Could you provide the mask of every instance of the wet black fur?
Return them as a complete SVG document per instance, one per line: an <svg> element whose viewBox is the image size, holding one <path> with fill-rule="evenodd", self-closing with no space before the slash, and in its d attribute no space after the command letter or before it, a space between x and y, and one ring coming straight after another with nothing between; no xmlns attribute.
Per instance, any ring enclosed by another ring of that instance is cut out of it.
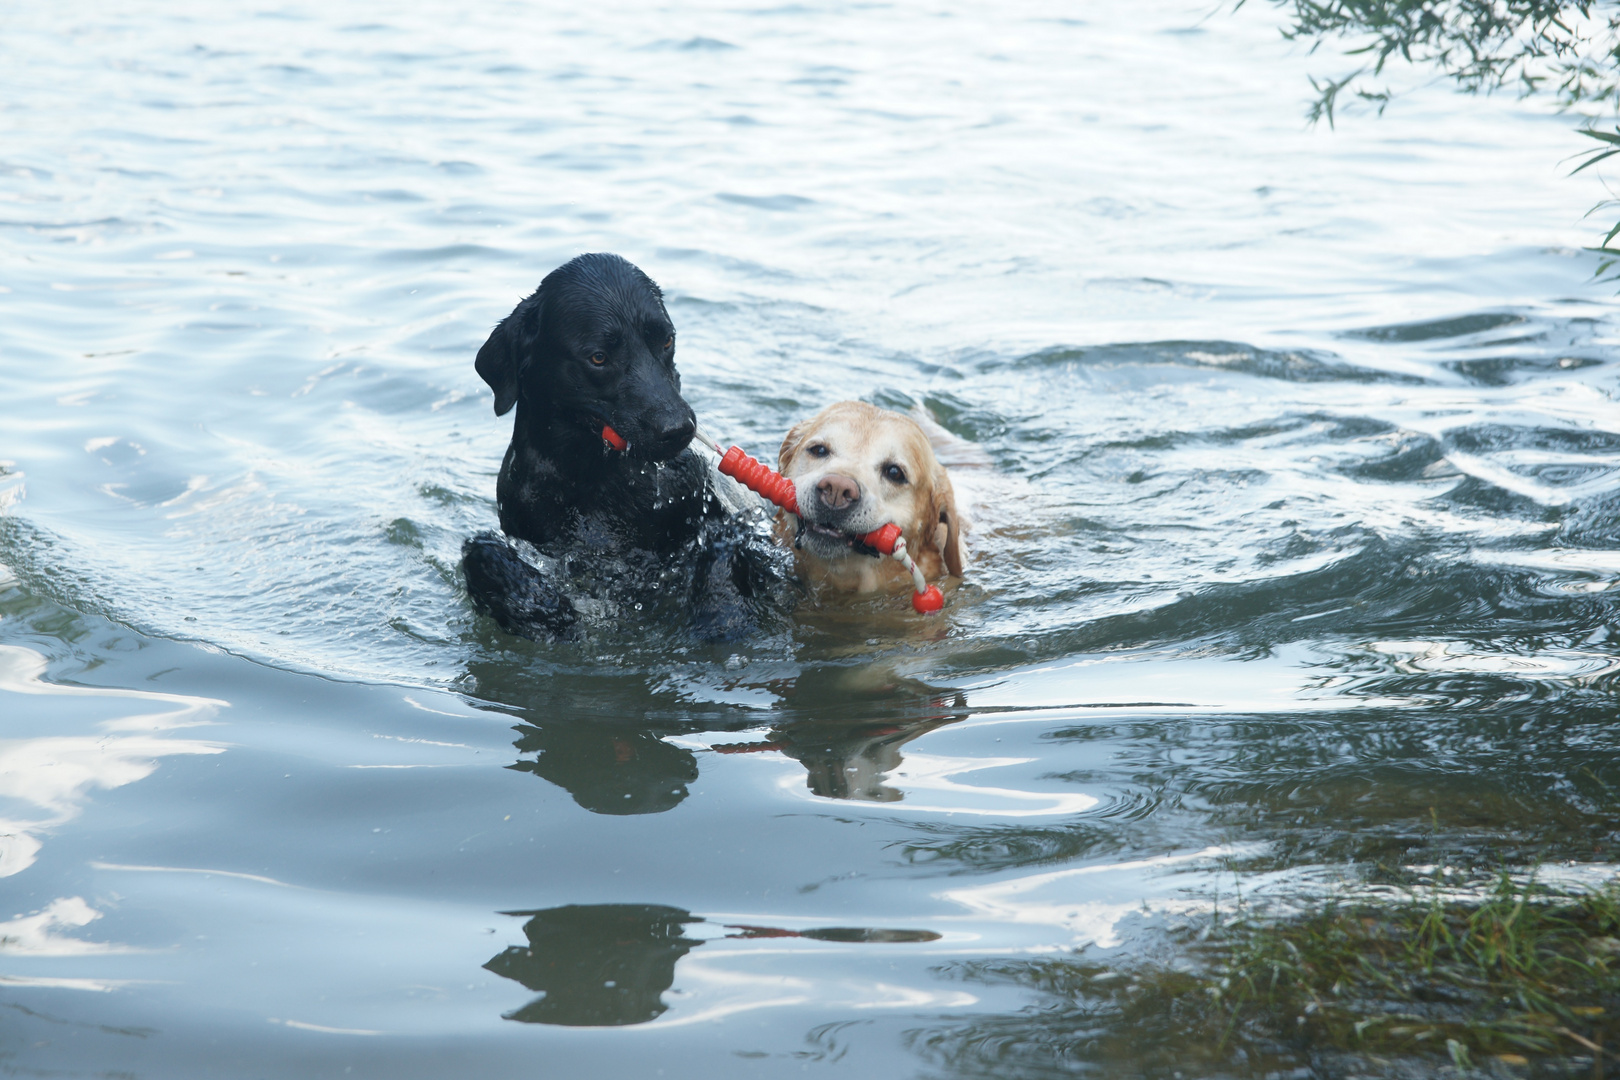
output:
<svg viewBox="0 0 1620 1080"><path fill-rule="evenodd" d="M615 255L591 253L557 268L496 327L476 357L476 370L494 390L497 416L516 408L513 433L496 485L502 535L483 533L465 542L462 559L470 597L509 632L541 640L578 637L581 617L568 592L606 599L618 605L678 603L691 630L707 640L746 636L758 623L763 592L779 575L768 547L746 524L733 520L712 489L710 467L689 448L695 425L674 365L674 329L656 284L635 266ZM517 554L507 537L522 539L555 560L555 573L543 572ZM600 434L606 422L630 443L623 453L607 447Z"/></svg>

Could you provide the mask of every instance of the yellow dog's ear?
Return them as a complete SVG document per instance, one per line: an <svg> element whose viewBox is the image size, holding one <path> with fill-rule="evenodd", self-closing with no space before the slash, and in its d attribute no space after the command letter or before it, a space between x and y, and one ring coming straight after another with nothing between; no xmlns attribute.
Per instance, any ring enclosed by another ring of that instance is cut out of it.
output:
<svg viewBox="0 0 1620 1080"><path fill-rule="evenodd" d="M963 575L964 565L961 520L957 511L953 488L947 474L941 468L935 478L933 497L931 503L931 514L936 523L934 533L935 546L940 550L949 574L959 577Z"/></svg>
<svg viewBox="0 0 1620 1080"><path fill-rule="evenodd" d="M810 421L806 420L794 425L786 434L780 448L778 458L778 471L784 471L787 467L789 461L797 452L807 435L807 430Z"/></svg>

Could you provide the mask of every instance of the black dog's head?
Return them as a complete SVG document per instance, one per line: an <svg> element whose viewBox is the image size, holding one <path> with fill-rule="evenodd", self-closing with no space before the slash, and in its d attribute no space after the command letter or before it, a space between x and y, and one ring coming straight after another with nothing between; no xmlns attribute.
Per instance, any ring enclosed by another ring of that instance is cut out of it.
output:
<svg viewBox="0 0 1620 1080"><path fill-rule="evenodd" d="M639 269L615 254L586 254L548 273L538 289L497 326L476 356L476 370L495 392L495 413L500 416L518 404L518 422L545 429L558 439L600 438L602 425L609 425L629 442L628 453L645 460L669 460L688 446L695 431L695 415L680 394L680 379L674 365L675 334L658 286Z"/></svg>

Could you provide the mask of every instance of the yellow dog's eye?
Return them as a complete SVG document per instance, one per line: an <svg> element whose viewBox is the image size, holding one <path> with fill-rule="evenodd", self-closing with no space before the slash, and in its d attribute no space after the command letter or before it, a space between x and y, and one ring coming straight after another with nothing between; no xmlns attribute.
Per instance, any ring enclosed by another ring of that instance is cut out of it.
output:
<svg viewBox="0 0 1620 1080"><path fill-rule="evenodd" d="M830 452L828 447L822 444L816 444L808 447L807 452L811 457L822 458L827 457Z"/></svg>
<svg viewBox="0 0 1620 1080"><path fill-rule="evenodd" d="M903 468L896 464L891 463L883 467L882 475L888 480L896 484L903 484L907 483L907 477Z"/></svg>

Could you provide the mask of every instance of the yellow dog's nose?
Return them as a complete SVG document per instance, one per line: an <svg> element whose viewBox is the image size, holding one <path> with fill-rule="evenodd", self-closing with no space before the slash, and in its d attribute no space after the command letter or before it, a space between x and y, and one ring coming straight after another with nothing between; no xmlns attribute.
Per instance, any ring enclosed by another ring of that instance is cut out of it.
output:
<svg viewBox="0 0 1620 1080"><path fill-rule="evenodd" d="M844 510L858 502L861 496L860 488L857 482L850 478L835 474L831 474L820 480L815 486L820 500L827 508L835 510Z"/></svg>

